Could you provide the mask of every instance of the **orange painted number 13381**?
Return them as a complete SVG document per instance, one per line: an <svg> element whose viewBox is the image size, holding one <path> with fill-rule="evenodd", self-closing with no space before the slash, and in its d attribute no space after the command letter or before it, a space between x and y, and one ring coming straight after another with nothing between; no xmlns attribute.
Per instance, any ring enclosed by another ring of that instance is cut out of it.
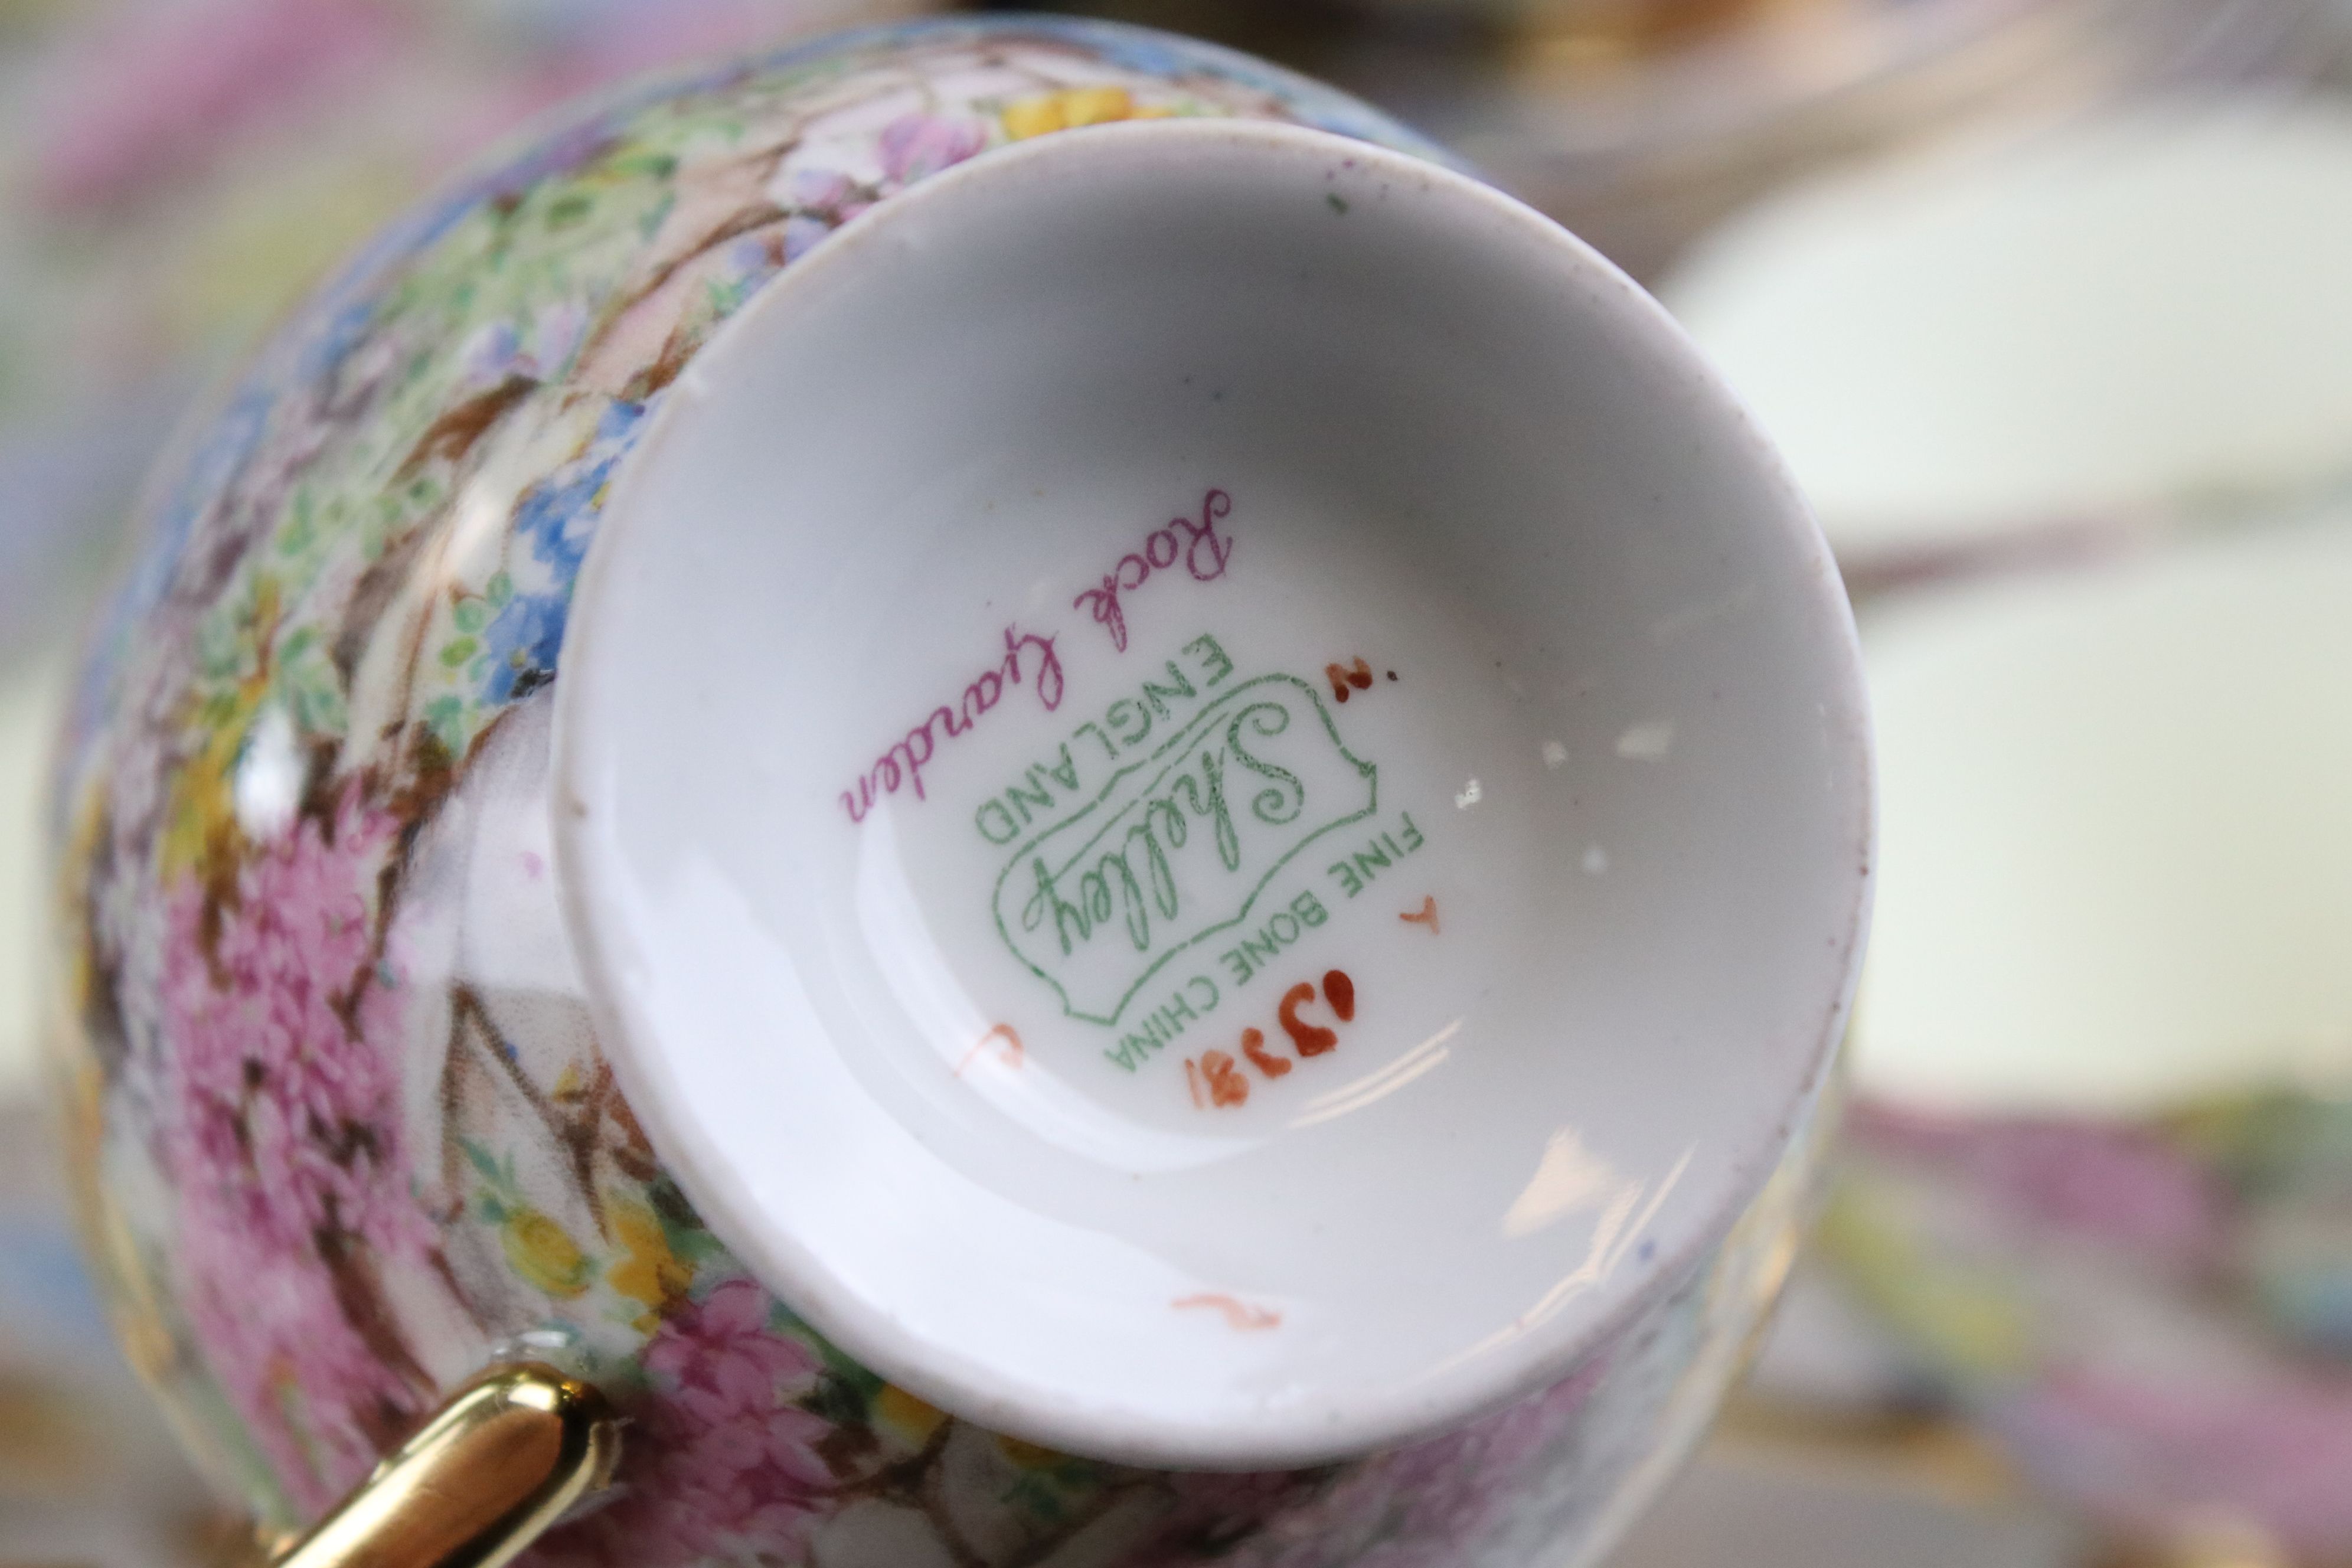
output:
<svg viewBox="0 0 2352 1568"><path fill-rule="evenodd" d="M1185 1062L1188 1084L1194 1105L1202 1109L1237 1107L1247 1103L1251 1080L1233 1054L1213 1048ZM1285 993L1277 1010L1277 1023L1302 1060L1331 1052L1339 1045L1338 1032L1301 1016L1301 1009L1317 1002L1318 985L1301 981ZM1240 1037L1240 1057L1269 1081L1287 1076L1297 1065L1290 1058L1268 1048L1262 1030L1246 1026ZM1347 973L1334 968L1322 976L1319 998L1341 1024L1351 1023L1356 1012L1356 990Z"/></svg>

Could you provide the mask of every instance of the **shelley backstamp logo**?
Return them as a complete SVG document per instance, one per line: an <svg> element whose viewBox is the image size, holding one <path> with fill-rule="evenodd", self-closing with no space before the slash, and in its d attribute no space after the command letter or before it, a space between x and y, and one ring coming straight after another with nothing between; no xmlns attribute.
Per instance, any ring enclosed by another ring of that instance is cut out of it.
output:
<svg viewBox="0 0 2352 1568"><path fill-rule="evenodd" d="M1069 1016L1111 1026L1147 981L1180 952L1247 919L1260 894L1300 850L1328 832L1374 815L1378 770L1348 752L1316 689L1295 677L1267 674L1227 690L1150 754L1115 773L1090 802L1020 846L998 879L992 906L998 931L1015 955L1058 993Z"/></svg>

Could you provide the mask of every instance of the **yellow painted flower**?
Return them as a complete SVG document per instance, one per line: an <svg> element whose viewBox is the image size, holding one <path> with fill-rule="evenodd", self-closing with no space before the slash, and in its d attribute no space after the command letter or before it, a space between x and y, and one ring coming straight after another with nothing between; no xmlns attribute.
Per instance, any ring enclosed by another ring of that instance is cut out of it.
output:
<svg viewBox="0 0 2352 1568"><path fill-rule="evenodd" d="M895 1385L886 1385L873 1402L874 1419L892 1435L901 1438L910 1447L919 1449L926 1446L947 1418L944 1413Z"/></svg>
<svg viewBox="0 0 2352 1568"><path fill-rule="evenodd" d="M1008 136L1013 140L1024 140L1067 129L1132 120L1168 117L1170 110L1138 106L1128 89L1115 86L1072 89L1015 101L1006 107L1002 117Z"/></svg>
<svg viewBox="0 0 2352 1568"><path fill-rule="evenodd" d="M279 589L275 578L264 576L256 584L253 605L238 633L249 667L235 684L196 700L191 719L207 731L202 749L173 773L162 847L162 870L166 879L190 868L206 874L226 865L236 852L238 832L234 805L233 772L271 686L268 650L276 635L279 616Z"/></svg>
<svg viewBox="0 0 2352 1568"><path fill-rule="evenodd" d="M651 1331L663 1307L685 1294L694 1276L691 1267L675 1258L658 1216L641 1203L617 1202L608 1205L614 1228L625 1257L611 1268L608 1278L615 1292L649 1309L635 1321L640 1331Z"/></svg>
<svg viewBox="0 0 2352 1568"><path fill-rule="evenodd" d="M86 788L72 817L67 846L57 860L57 881L49 890L50 931L68 966L64 984L48 988L48 1016L44 1021L42 1038L62 1061L78 1069L82 1062L83 1039L79 1022L101 982L94 953L76 917L89 894L89 883L107 820L105 791L95 782Z"/></svg>
<svg viewBox="0 0 2352 1568"><path fill-rule="evenodd" d="M562 1300L576 1297L587 1289L593 1270L588 1258L557 1222L535 1209L522 1208L512 1213L500 1231L503 1251L519 1276L551 1297Z"/></svg>

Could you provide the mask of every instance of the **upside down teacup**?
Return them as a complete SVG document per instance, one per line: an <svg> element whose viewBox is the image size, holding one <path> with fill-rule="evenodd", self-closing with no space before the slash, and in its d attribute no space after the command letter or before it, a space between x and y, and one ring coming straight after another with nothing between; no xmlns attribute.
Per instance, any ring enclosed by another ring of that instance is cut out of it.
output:
<svg viewBox="0 0 2352 1568"><path fill-rule="evenodd" d="M387 1538L608 1564L1461 1564L1582 1560L1601 1548L1703 1426L1787 1265L1865 913L1871 797L1850 618L1822 542L1767 445L1656 307L1591 251L1361 105L1230 53L1122 27L1011 19L937 22L748 61L582 110L386 233L278 336L157 482L143 553L94 638L55 790L60 1037L89 1233L129 1346L223 1489L320 1552ZM587 1413L589 1437L534 1449L531 1421ZM450 1458L484 1430L499 1463Z"/></svg>

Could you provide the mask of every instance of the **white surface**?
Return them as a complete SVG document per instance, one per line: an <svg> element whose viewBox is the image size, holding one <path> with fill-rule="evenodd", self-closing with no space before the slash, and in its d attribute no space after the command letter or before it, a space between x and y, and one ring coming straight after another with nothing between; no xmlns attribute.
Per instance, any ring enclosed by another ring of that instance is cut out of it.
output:
<svg viewBox="0 0 2352 1568"><path fill-rule="evenodd" d="M702 1212L801 1311L877 1370L974 1420L1080 1451L1165 1463L1260 1467L1356 1452L1453 1420L1558 1373L1715 1239L1772 1165L1838 1032L1864 902L1868 775L1850 626L1822 544L1769 453L1652 302L1554 225L1461 177L1314 132L1173 121L1092 132L970 163L878 211L763 294L690 369L620 484L579 588L558 698L557 840L574 924L630 1098ZM904 782L854 821L842 791L1003 655L1007 627L1054 638L1066 685L1049 711L1036 648L962 734L932 733L921 798ZM1124 650L1083 597L1213 490L1230 498L1223 570L1189 553L1124 594ZM1358 995L1328 1053L1294 1052L1276 1022L1285 991L1338 969ZM1286 1068L1223 1107L1194 1091L1249 1026ZM1222 839L1213 786L1171 816L1113 814L1222 768L1233 837ZM1109 877L1093 925L1082 874L1111 842L1127 847L1136 897ZM1174 902L1157 906L1138 822L1157 825ZM1194 686L1142 737L1144 680ZM1181 994L1164 1047L1139 1044L1139 1017ZM1324 667L1363 657L1365 685L1339 702ZM1280 954L1252 960L1241 939L1271 929ZM1064 866L1057 914L1035 878Z"/></svg>
<svg viewBox="0 0 2352 1568"><path fill-rule="evenodd" d="M66 682L61 660L52 659L0 672L0 1104L26 1100L38 1089L37 1068L40 871L46 854L39 831L42 786Z"/></svg>
<svg viewBox="0 0 2352 1568"><path fill-rule="evenodd" d="M2151 106L2015 143L1912 155L1783 194L1726 227L1660 288L1662 296L1781 444L1842 556L1855 558L2180 500L2200 491L2288 486L2352 467L2352 109L2338 103L2179 102Z"/></svg>
<svg viewBox="0 0 2352 1568"><path fill-rule="evenodd" d="M1874 615L1864 627L1882 756L1884 879L1855 1025L1856 1075L1866 1091L1956 1108L2139 1110L2212 1088L2300 1077L2352 1083L2352 515L2321 525L2196 545L2124 569L1951 590Z"/></svg>

